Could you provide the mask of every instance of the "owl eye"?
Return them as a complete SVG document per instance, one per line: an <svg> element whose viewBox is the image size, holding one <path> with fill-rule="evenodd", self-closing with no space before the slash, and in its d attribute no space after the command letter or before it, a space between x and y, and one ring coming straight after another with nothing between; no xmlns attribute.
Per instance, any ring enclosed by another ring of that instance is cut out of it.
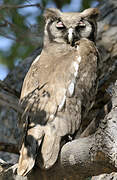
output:
<svg viewBox="0 0 117 180"><path fill-rule="evenodd" d="M78 25L80 27L85 27L87 25L82 21L80 21Z"/></svg>
<svg viewBox="0 0 117 180"><path fill-rule="evenodd" d="M58 21L56 25L56 26L58 29L62 29L65 28L65 27L62 21Z"/></svg>

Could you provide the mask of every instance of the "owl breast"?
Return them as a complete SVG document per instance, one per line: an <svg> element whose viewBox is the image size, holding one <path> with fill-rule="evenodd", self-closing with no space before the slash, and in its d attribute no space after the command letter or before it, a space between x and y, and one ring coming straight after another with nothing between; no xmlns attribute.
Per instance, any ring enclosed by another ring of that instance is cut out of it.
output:
<svg viewBox="0 0 117 180"><path fill-rule="evenodd" d="M33 95L28 100L28 104L33 104L31 110L33 112L37 111L42 112L40 111L46 112L45 118L45 122L48 122L54 119L57 115L64 116L67 125L68 118L70 122L78 122L76 127L74 127L72 133L78 128L80 116L81 109L81 105L83 102L85 107L90 106L89 99L93 102L94 95L94 91L92 94L91 92L96 82L97 54L94 44L90 41L85 38L79 41L78 41L75 47L71 49L65 49L65 53L61 54L58 46L58 49L54 51L54 55L50 53L50 55L48 55L47 51L43 51L38 61L32 64L33 71L29 71L29 76L33 76L34 69L37 68L31 81L26 81L25 87L27 86L26 92L31 90L32 92L32 87L31 83L35 84L41 87L39 91L37 89ZM38 100L39 99L38 103L34 103L36 96ZM50 50L53 54L53 47L52 48L52 52L50 48ZM74 115L76 117L73 117L73 113ZM35 89L35 85L33 88ZM35 81L36 78L36 83ZM72 113L72 118L71 116Z"/></svg>

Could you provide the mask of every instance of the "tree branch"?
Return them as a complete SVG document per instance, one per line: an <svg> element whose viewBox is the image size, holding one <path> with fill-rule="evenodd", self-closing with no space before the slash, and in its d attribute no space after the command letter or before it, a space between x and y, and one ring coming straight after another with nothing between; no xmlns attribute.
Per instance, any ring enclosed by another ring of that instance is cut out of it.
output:
<svg viewBox="0 0 117 180"><path fill-rule="evenodd" d="M24 112L22 110L22 109L19 104L19 99L17 97L10 93L6 91L2 91L1 93L0 91L0 103L3 107L4 106L11 108L20 113Z"/></svg>
<svg viewBox="0 0 117 180"><path fill-rule="evenodd" d="M14 95L18 98L20 98L20 93L16 90L10 87L9 86L9 85L4 82L0 80L0 87L1 89L6 91Z"/></svg>
<svg viewBox="0 0 117 180"><path fill-rule="evenodd" d="M9 5L11 4L4 5L6 4L0 5L0 9L8 9L6 8L11 9L23 8L30 7L37 7L42 9L42 6L38 3L34 4L22 5Z"/></svg>
<svg viewBox="0 0 117 180"><path fill-rule="evenodd" d="M19 154L19 149L17 145L9 143L1 142L0 143L0 151L3 151L12 153Z"/></svg>

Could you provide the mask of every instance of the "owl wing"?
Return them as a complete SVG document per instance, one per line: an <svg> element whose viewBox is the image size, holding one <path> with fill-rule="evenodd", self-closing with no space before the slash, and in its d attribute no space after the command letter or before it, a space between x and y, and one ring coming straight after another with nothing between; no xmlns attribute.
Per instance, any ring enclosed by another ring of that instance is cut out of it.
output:
<svg viewBox="0 0 117 180"><path fill-rule="evenodd" d="M21 149L18 167L18 175L25 175L31 170L34 165L39 146L42 145L41 152L43 160L44 168L48 168L52 166L56 162L60 148L61 137L69 133L73 134L80 126L81 112L81 100L82 98L77 101L78 109L78 114L76 111L75 117L72 117L71 114L72 113L70 109L74 110L75 103L81 90L79 88L77 94L75 88L78 84L79 80L78 80L80 64L84 57L79 54L80 50L80 45L79 49L75 48L65 54L56 56L52 55L49 57L48 53L42 52L39 60L35 60L32 65L24 81L21 96L21 102L25 109L22 117L21 124L24 124L26 130L23 144ZM95 52L91 52L87 55L89 56Z"/></svg>
<svg viewBox="0 0 117 180"><path fill-rule="evenodd" d="M20 153L19 163L18 168L18 174L25 176L32 168L34 165L37 152L38 148L42 141L42 146L41 151L44 163L44 167L47 168L53 165L57 158L59 151L60 147L60 141L62 136L68 133L65 129L67 129L64 124L64 130L61 133L60 125L60 121L62 118L57 118L57 112L62 112L65 107L67 89L66 89L72 74L70 75L68 71L69 69L70 62L73 57L70 58L67 64L66 63L63 70L63 63L66 58L66 54L64 58L61 63L59 58L55 60L56 57L50 58L49 59L48 55L42 52L40 59L34 61L29 71L26 76L24 81L20 101L23 108L24 106L24 112L20 121L20 126L23 127L23 125L25 130L24 141ZM71 69L74 74L73 66ZM68 78L68 83L67 81Z"/></svg>

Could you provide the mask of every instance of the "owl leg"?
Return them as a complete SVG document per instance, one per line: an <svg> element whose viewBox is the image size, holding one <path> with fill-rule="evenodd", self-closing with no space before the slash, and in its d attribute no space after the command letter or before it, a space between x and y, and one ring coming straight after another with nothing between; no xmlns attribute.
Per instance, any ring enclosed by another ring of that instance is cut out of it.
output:
<svg viewBox="0 0 117 180"><path fill-rule="evenodd" d="M17 171L18 175L25 176L33 167L34 166L37 153L37 149L39 146L41 142L44 135L44 132L42 126L38 125L34 125L33 127L28 130L23 144L20 152L20 156L19 160L18 167Z"/></svg>
<svg viewBox="0 0 117 180"><path fill-rule="evenodd" d="M43 142L41 151L43 159L44 164L43 167L47 169L51 167L56 161L59 153L60 147L61 136L58 133L58 129L55 129L57 128L53 125L48 125L45 129L45 134Z"/></svg>

